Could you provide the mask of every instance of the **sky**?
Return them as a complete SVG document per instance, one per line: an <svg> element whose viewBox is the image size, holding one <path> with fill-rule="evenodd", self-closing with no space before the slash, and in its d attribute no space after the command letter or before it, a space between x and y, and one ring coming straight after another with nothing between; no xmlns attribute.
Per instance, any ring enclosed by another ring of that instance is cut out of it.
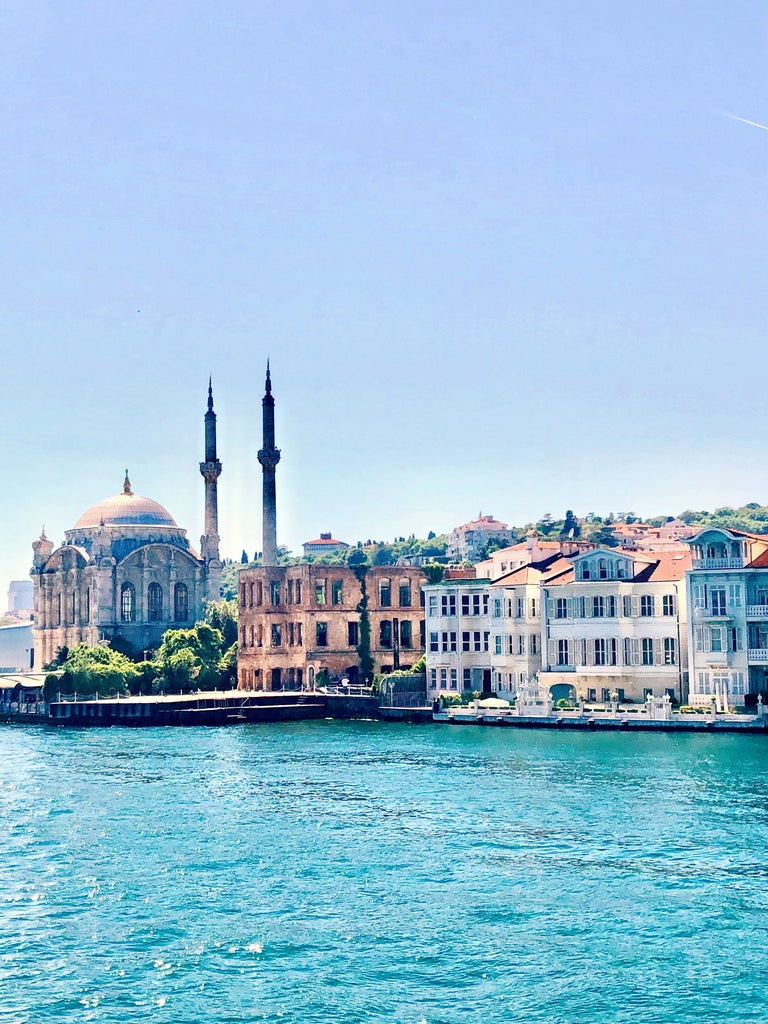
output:
<svg viewBox="0 0 768 1024"><path fill-rule="evenodd" d="M518 525L550 512L663 514L754 501L766 503L764 379L768 314L768 133L728 115L768 124L768 9L760 2L557 0L409 0L270 0L113 2L9 0L0 7L0 315L4 442L0 590L28 573L41 525L56 544L87 507L120 490L126 466L135 490L166 505L196 547L203 527L203 421L208 375L213 377L223 472L219 485L221 552L231 558L260 549L260 404L268 355L277 405L278 541L295 550L324 530L348 542L445 531L484 512Z"/></svg>

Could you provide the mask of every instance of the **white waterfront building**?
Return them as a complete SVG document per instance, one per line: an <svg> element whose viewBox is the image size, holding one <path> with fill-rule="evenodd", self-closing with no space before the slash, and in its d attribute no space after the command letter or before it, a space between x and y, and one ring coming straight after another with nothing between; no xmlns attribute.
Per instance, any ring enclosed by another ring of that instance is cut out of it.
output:
<svg viewBox="0 0 768 1024"><path fill-rule="evenodd" d="M558 696L582 696L587 700L607 701L615 690L621 700L643 701L648 695L686 700L687 686L686 588L684 580L691 554L686 548L653 554L604 549L568 555L558 552L494 579L455 579L425 587L427 683L429 695L472 690L512 699L523 687L536 683Z"/></svg>
<svg viewBox="0 0 768 1024"><path fill-rule="evenodd" d="M687 576L688 597L691 610L689 631L691 654L690 703L708 706L714 701L719 708L756 703L758 693L765 699L768 686L768 536L755 535L733 529L711 528L700 532L690 540L692 559L691 569Z"/></svg>
<svg viewBox="0 0 768 1024"><path fill-rule="evenodd" d="M570 564L559 572L550 574L542 583L542 601L545 617L541 684L551 688L569 685L587 701L607 701L615 690L620 700L642 701L648 697L668 695L683 703L686 697L687 682L686 605L685 574L690 565L690 554L685 548L657 553L635 552L606 548L574 556L568 560Z"/></svg>

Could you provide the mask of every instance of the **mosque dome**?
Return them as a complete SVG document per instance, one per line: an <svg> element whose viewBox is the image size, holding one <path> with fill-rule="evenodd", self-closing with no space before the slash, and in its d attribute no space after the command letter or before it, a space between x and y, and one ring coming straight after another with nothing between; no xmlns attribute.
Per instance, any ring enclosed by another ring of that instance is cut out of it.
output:
<svg viewBox="0 0 768 1024"><path fill-rule="evenodd" d="M102 524L108 526L141 527L153 526L178 529L176 522L168 511L156 501L133 493L127 471L123 491L119 494L105 499L89 508L78 520L73 529L97 528Z"/></svg>

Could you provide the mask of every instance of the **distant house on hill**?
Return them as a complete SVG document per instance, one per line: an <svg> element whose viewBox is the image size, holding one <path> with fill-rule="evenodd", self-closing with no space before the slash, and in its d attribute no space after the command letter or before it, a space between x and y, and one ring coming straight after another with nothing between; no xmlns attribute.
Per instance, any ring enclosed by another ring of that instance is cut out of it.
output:
<svg viewBox="0 0 768 1024"><path fill-rule="evenodd" d="M331 532L326 533L321 533L318 539L308 541L303 543L303 555L316 557L330 553L347 549L350 545L345 542L333 538Z"/></svg>
<svg viewBox="0 0 768 1024"><path fill-rule="evenodd" d="M492 538L504 544L508 543L514 539L514 532L508 528L508 524L495 520L492 515L480 515L477 519L464 524L453 529L448 536L447 550L446 554L451 561L477 561L486 545Z"/></svg>

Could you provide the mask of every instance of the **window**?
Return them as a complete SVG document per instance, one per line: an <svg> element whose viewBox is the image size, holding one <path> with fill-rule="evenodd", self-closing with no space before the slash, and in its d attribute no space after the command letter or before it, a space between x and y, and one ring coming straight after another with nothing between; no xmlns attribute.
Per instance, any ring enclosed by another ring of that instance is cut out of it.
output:
<svg viewBox="0 0 768 1024"><path fill-rule="evenodd" d="M328 646L328 627L327 622L316 622L316 645L325 647Z"/></svg>
<svg viewBox="0 0 768 1024"><path fill-rule="evenodd" d="M496 618L501 617L502 614L501 601L499 598L494 598L492 609L493 607L492 615Z"/></svg>
<svg viewBox="0 0 768 1024"><path fill-rule="evenodd" d="M412 649L412 623L406 619L400 622L400 643L402 648L407 649Z"/></svg>
<svg viewBox="0 0 768 1024"><path fill-rule="evenodd" d="M472 597L472 614L476 616L480 615L480 595L475 593Z"/></svg>
<svg viewBox="0 0 768 1024"><path fill-rule="evenodd" d="M471 670L468 668L464 668L462 675L463 689L467 690L471 689Z"/></svg>
<svg viewBox="0 0 768 1024"><path fill-rule="evenodd" d="M641 638L641 650L642 666L651 666L654 664L653 649L653 642L652 638Z"/></svg>
<svg viewBox="0 0 768 1024"><path fill-rule="evenodd" d="M379 637L379 646L382 648L392 648L393 640L392 622L389 620L384 620L380 622Z"/></svg>
<svg viewBox="0 0 768 1024"><path fill-rule="evenodd" d="M148 596L148 621L153 622L162 621L163 615L163 593L162 588L158 583L154 582L149 585L147 594Z"/></svg>
<svg viewBox="0 0 768 1024"><path fill-rule="evenodd" d="M586 617L586 611L587 605L585 596L580 596L575 599L575 612L576 616L582 618Z"/></svg>
<svg viewBox="0 0 768 1024"><path fill-rule="evenodd" d="M392 603L391 588L391 581L387 578L380 580L379 587L379 601L381 607L390 607Z"/></svg>
<svg viewBox="0 0 768 1024"><path fill-rule="evenodd" d="M725 616L727 612L726 609L726 589L723 587L712 587L710 591L711 613L714 616Z"/></svg>
<svg viewBox="0 0 768 1024"><path fill-rule="evenodd" d="M487 615L489 606L489 596L486 594L482 594L482 609L483 615Z"/></svg>
<svg viewBox="0 0 768 1024"><path fill-rule="evenodd" d="M583 563L581 569L581 580L591 580L591 571L589 563Z"/></svg>
<svg viewBox="0 0 768 1024"><path fill-rule="evenodd" d="M624 617L631 617L633 612L632 607L632 599L631 595L626 594L623 595L622 608L622 612Z"/></svg>
<svg viewBox="0 0 768 1024"><path fill-rule="evenodd" d="M470 596L467 594L461 594L461 614L467 617L470 613Z"/></svg>
<svg viewBox="0 0 768 1024"><path fill-rule="evenodd" d="M295 604L301 604L302 600L302 589L301 580L296 579L295 584Z"/></svg>
<svg viewBox="0 0 768 1024"><path fill-rule="evenodd" d="M503 640L502 635L496 635L494 638L494 655L501 655L503 652L502 648Z"/></svg>
<svg viewBox="0 0 768 1024"><path fill-rule="evenodd" d="M442 634L442 652L448 652L455 653L457 649L457 636L456 632L450 632L444 631Z"/></svg>
<svg viewBox="0 0 768 1024"><path fill-rule="evenodd" d="M248 605L251 609L253 607L254 599L254 585L252 581L248 585Z"/></svg>
<svg viewBox="0 0 768 1024"><path fill-rule="evenodd" d="M471 648L471 635L469 631L462 631L462 652L469 652Z"/></svg>
<svg viewBox="0 0 768 1024"><path fill-rule="evenodd" d="M256 604L260 607L263 603L263 586L261 581L256 581Z"/></svg>
<svg viewBox="0 0 768 1024"><path fill-rule="evenodd" d="M189 618L188 593L187 586L183 583L177 582L174 587L174 620L177 622L186 622Z"/></svg>
<svg viewBox="0 0 768 1024"><path fill-rule="evenodd" d="M295 624L292 622L288 622L288 646L295 646Z"/></svg>
<svg viewBox="0 0 768 1024"><path fill-rule="evenodd" d="M428 614L431 618L437 616L438 612L438 596L435 594L430 594L428 601Z"/></svg>
<svg viewBox="0 0 768 1024"><path fill-rule="evenodd" d="M517 655L525 655L525 636L526 635L522 634L517 637Z"/></svg>
<svg viewBox="0 0 768 1024"><path fill-rule="evenodd" d="M277 581L270 581L270 598L272 606L278 606L281 602L281 592L280 583Z"/></svg>
<svg viewBox="0 0 768 1024"><path fill-rule="evenodd" d="M593 604L592 611L593 617L598 617L600 618L605 616L605 597L597 595L593 597L592 604Z"/></svg>
<svg viewBox="0 0 768 1024"><path fill-rule="evenodd" d="M450 668L450 687L453 691L457 689L457 668Z"/></svg>
<svg viewBox="0 0 768 1024"><path fill-rule="evenodd" d="M474 631L473 636L473 648L475 652L480 652L482 648L481 634L480 631Z"/></svg>
<svg viewBox="0 0 768 1024"><path fill-rule="evenodd" d="M668 637L663 640L663 663L666 665L676 665L676 642L675 638Z"/></svg>
<svg viewBox="0 0 768 1024"><path fill-rule="evenodd" d="M598 561L598 579L604 580L609 578L607 559L601 558Z"/></svg>
<svg viewBox="0 0 768 1024"><path fill-rule="evenodd" d="M734 584L729 586L729 600L734 607L741 607L741 584Z"/></svg>
<svg viewBox="0 0 768 1024"><path fill-rule="evenodd" d="M294 587L294 583L293 579L288 579L286 584L287 588L287 596L286 601L289 605L293 603Z"/></svg>
<svg viewBox="0 0 768 1024"><path fill-rule="evenodd" d="M85 620L88 624L90 621L90 590L87 589L85 592Z"/></svg>
<svg viewBox="0 0 768 1024"><path fill-rule="evenodd" d="M710 651L715 652L722 652L724 649L724 628L719 626L715 626L710 628Z"/></svg>
<svg viewBox="0 0 768 1024"><path fill-rule="evenodd" d="M516 618L523 618L525 615L525 602L523 598L516 598Z"/></svg>
<svg viewBox="0 0 768 1024"><path fill-rule="evenodd" d="M272 623L271 628L271 636L270 638L272 647L278 647L282 646L282 634L281 625Z"/></svg>
<svg viewBox="0 0 768 1024"><path fill-rule="evenodd" d="M616 666L618 661L618 646L616 638L610 638L608 644L608 660L610 665Z"/></svg>
<svg viewBox="0 0 768 1024"><path fill-rule="evenodd" d="M297 646L303 646L303 625L300 621L296 625L296 642Z"/></svg>
<svg viewBox="0 0 768 1024"><path fill-rule="evenodd" d="M444 616L456 616L456 594L441 595L441 614Z"/></svg>
<svg viewBox="0 0 768 1024"><path fill-rule="evenodd" d="M437 685L437 668L430 668L430 689L436 689Z"/></svg>
<svg viewBox="0 0 768 1024"><path fill-rule="evenodd" d="M133 583L127 582L122 584L121 591L121 621L126 622L131 622L135 621L135 589Z"/></svg>
<svg viewBox="0 0 768 1024"><path fill-rule="evenodd" d="M490 648L490 632L486 630L483 634L483 651L488 653Z"/></svg>
<svg viewBox="0 0 768 1024"><path fill-rule="evenodd" d="M655 599L653 595L641 595L640 602L640 613L641 617L651 617L655 615Z"/></svg>
<svg viewBox="0 0 768 1024"><path fill-rule="evenodd" d="M557 641L557 665L569 665L570 663L569 641L566 639L561 639Z"/></svg>
<svg viewBox="0 0 768 1024"><path fill-rule="evenodd" d="M411 585L408 579L402 578L399 584L399 603L400 607L410 607L412 603Z"/></svg>
<svg viewBox="0 0 768 1024"><path fill-rule="evenodd" d="M348 624L348 645L351 647L357 647L359 643L359 622L355 621L350 621ZM430 634L434 636L436 642L437 634ZM437 649L437 644L435 643L434 651Z"/></svg>
<svg viewBox="0 0 768 1024"><path fill-rule="evenodd" d="M606 600L607 600L606 613L607 617L614 618L617 616L617 600L615 595L609 595Z"/></svg>
<svg viewBox="0 0 768 1024"><path fill-rule="evenodd" d="M538 654L539 650L539 637L537 633L532 633L529 637L529 650L530 654Z"/></svg>
<svg viewBox="0 0 768 1024"><path fill-rule="evenodd" d="M538 608L538 600L534 597L530 599L530 618L537 618L539 609Z"/></svg>
<svg viewBox="0 0 768 1024"><path fill-rule="evenodd" d="M447 668L440 668L440 688L444 690L447 688Z"/></svg>
<svg viewBox="0 0 768 1024"><path fill-rule="evenodd" d="M324 606L326 603L326 580L322 580L315 583L315 603L320 606Z"/></svg>
<svg viewBox="0 0 768 1024"><path fill-rule="evenodd" d="M331 597L333 605L341 605L343 602L343 581L340 579L333 579L331 586Z"/></svg>
<svg viewBox="0 0 768 1024"><path fill-rule="evenodd" d="M593 663L597 666L602 666L606 664L606 640L603 638L596 638L593 642Z"/></svg>
<svg viewBox="0 0 768 1024"><path fill-rule="evenodd" d="M674 595L670 594L662 596L662 616L673 616L675 613L675 606Z"/></svg>
<svg viewBox="0 0 768 1024"><path fill-rule="evenodd" d="M567 598L557 598L555 604L555 618L560 619L564 619L568 617L567 612Z"/></svg>
<svg viewBox="0 0 768 1024"><path fill-rule="evenodd" d="M429 649L431 653L438 652L439 648L439 637L437 632L430 632L430 640Z"/></svg>

